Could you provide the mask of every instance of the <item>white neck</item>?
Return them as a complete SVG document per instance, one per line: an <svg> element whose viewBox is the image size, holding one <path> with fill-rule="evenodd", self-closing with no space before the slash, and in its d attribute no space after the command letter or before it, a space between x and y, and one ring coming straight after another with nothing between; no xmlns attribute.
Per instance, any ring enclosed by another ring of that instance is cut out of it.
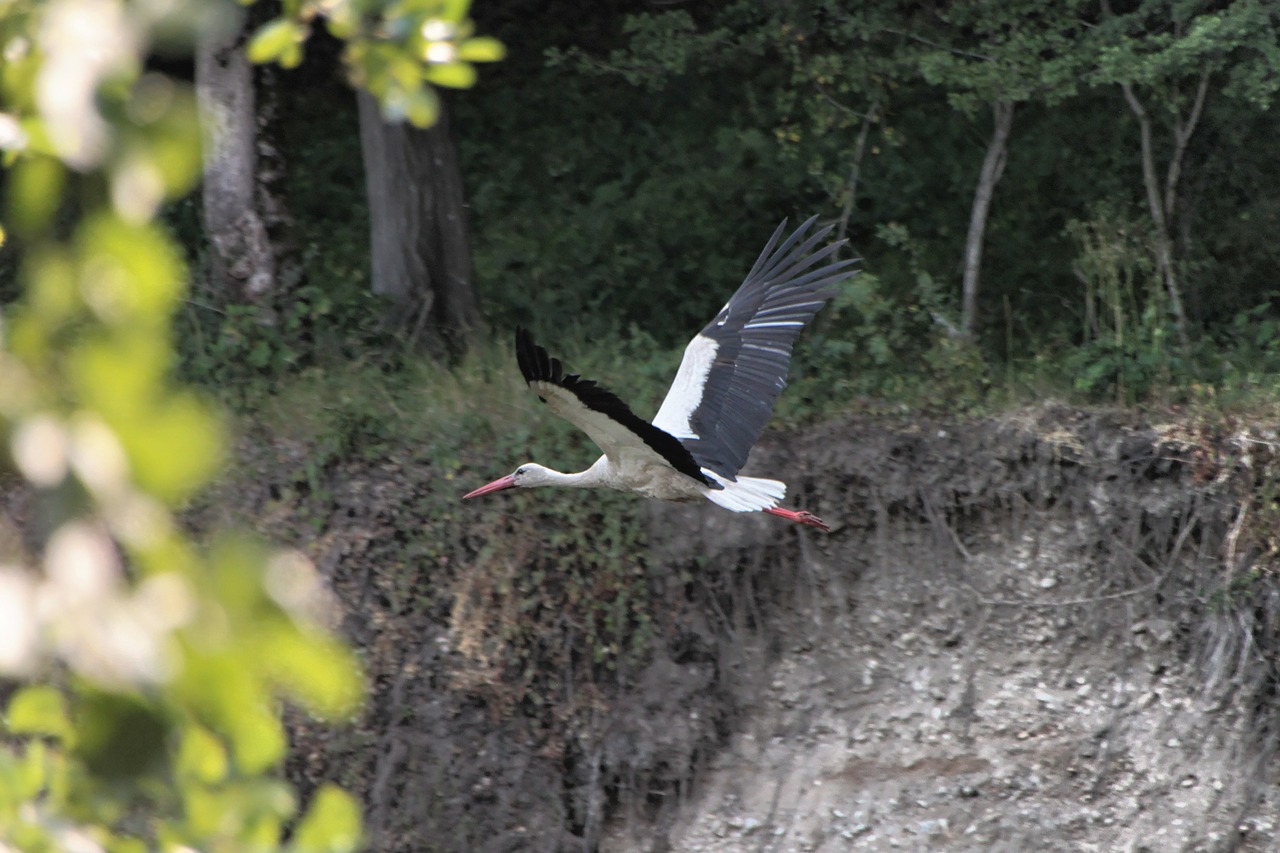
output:
<svg viewBox="0 0 1280 853"><path fill-rule="evenodd" d="M610 471L606 457L601 456L591 467L583 471L574 473L564 473L545 467L542 481L536 484L542 486L578 488L591 488L607 486L611 483Z"/></svg>

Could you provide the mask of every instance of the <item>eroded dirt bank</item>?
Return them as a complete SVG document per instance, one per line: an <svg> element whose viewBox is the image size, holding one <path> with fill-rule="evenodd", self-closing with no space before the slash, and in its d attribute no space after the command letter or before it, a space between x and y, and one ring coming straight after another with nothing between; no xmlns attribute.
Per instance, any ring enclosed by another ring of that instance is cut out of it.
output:
<svg viewBox="0 0 1280 853"><path fill-rule="evenodd" d="M831 851L844 850L1272 850L1280 816L1274 754L1280 587L1274 575L1274 435L1213 435L1050 406L1024 415L961 425L840 423L763 443L752 467L790 480L793 501L836 523L831 535L703 508L647 506L646 551L611 582L641 588L652 612L630 627L652 639L633 656L581 660L578 592L555 575L585 547L500 509L454 521L456 543L408 535L433 491L459 488L411 459L333 468L325 514L297 527L298 502L259 498L329 575L345 611L344 628L365 653L374 687L369 709L356 726L333 735L298 721L291 773L305 785L323 778L341 780L364 796L375 850ZM590 594L634 622L617 589L601 586ZM515 629L523 606L541 613L537 635ZM551 661L559 671L530 674Z"/></svg>

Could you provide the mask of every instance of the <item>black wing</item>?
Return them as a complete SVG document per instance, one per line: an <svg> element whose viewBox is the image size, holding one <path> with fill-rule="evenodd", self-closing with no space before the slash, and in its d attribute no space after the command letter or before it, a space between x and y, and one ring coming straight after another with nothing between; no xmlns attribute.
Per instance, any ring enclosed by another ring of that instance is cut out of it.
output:
<svg viewBox="0 0 1280 853"><path fill-rule="evenodd" d="M554 412L584 431L611 459L618 460L630 453L655 453L677 471L713 488L722 487L705 474L692 454L678 439L634 414L627 404L603 386L574 374L566 374L559 359L551 357L544 348L536 344L528 330L518 327L516 333L516 352L518 365L527 383Z"/></svg>
<svg viewBox="0 0 1280 853"><path fill-rule="evenodd" d="M846 242L840 241L812 251L831 231L831 225L806 236L818 217L811 218L780 244L786 221L777 228L737 292L711 322L689 344L674 382L653 423L678 438L701 466L732 479L742 467L772 411L778 395L785 386L792 347L800 331L835 293L837 283L854 275L855 260L825 262Z"/></svg>

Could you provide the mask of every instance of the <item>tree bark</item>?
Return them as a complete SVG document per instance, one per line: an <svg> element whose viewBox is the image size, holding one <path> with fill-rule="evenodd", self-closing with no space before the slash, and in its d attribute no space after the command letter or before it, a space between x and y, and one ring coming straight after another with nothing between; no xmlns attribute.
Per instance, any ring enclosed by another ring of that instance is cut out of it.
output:
<svg viewBox="0 0 1280 853"><path fill-rule="evenodd" d="M1187 143L1198 121L1207 88L1207 76L1201 79L1191 117L1185 124L1180 119L1175 122L1175 147L1167 170L1163 197L1157 174L1153 149L1151 119L1144 106L1129 83L1120 84L1127 103L1139 122L1142 168L1147 201L1155 232L1157 269L1169 299L1180 344L1184 350L1189 348L1186 316L1173 254L1172 238L1168 222L1176 202L1176 188Z"/></svg>
<svg viewBox="0 0 1280 853"><path fill-rule="evenodd" d="M403 123L384 122L375 99L363 91L357 95L371 232L372 291L391 300L393 318L405 327L411 344L437 354L461 352L482 322L472 285L471 243L460 167L444 104L436 125L425 130Z"/></svg>
<svg viewBox="0 0 1280 853"><path fill-rule="evenodd" d="M846 180L845 197L839 222L836 240L842 240L847 236L848 228L855 203L861 168L865 153L871 127L877 121L880 104L880 95L873 98L870 107L862 118L861 126L855 142L849 174Z"/></svg>
<svg viewBox="0 0 1280 853"><path fill-rule="evenodd" d="M202 194L204 225L210 246L210 284L231 301L266 303L277 288L277 258L259 204L257 181L257 124L254 71L243 50L243 27L202 31L197 43L195 71L197 92L205 138Z"/></svg>
<svg viewBox="0 0 1280 853"><path fill-rule="evenodd" d="M994 190L1003 173L1007 160L1008 142L1011 131L1015 105L1009 101L997 101L992 104L993 114L993 129L975 192L965 250L962 289L961 328L963 335L970 340L974 339L976 330L977 296L984 237Z"/></svg>

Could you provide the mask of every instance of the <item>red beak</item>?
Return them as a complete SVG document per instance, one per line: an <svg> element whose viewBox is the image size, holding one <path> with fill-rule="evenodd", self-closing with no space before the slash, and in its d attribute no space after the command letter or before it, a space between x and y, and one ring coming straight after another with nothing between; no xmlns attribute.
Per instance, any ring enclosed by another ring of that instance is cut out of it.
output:
<svg viewBox="0 0 1280 853"><path fill-rule="evenodd" d="M475 490L463 496L463 500L514 487L515 485L515 475L508 475Z"/></svg>

